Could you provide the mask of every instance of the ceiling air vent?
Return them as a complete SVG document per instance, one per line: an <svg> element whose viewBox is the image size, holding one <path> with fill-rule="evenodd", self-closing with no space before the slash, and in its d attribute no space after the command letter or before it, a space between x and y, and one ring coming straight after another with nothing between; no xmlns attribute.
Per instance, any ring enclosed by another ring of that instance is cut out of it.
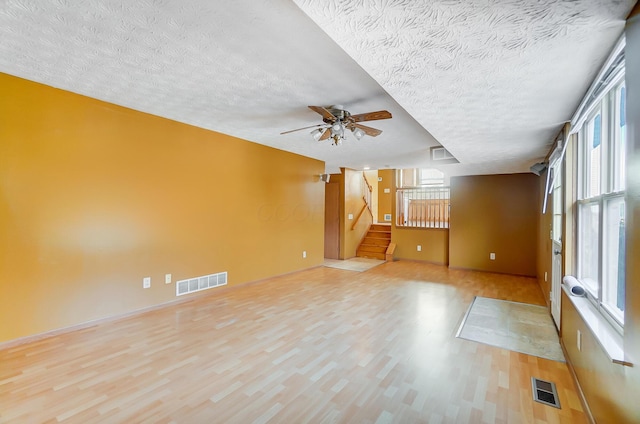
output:
<svg viewBox="0 0 640 424"><path fill-rule="evenodd" d="M204 290L215 287L222 286L227 284L227 272L219 273L182 280L176 282L176 296L180 296L186 294Z"/></svg>
<svg viewBox="0 0 640 424"><path fill-rule="evenodd" d="M443 147L436 147L431 149L431 152L432 160L436 161L447 160L455 159L454 156Z"/></svg>

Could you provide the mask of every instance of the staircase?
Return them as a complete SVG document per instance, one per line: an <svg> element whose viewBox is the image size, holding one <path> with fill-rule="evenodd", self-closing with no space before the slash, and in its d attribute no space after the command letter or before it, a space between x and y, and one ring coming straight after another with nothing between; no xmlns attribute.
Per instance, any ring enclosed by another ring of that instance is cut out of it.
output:
<svg viewBox="0 0 640 424"><path fill-rule="evenodd" d="M385 254L391 241L391 225L383 224L372 224L368 232L362 241L356 252L356 256L359 257L372 258L384 260L386 259Z"/></svg>

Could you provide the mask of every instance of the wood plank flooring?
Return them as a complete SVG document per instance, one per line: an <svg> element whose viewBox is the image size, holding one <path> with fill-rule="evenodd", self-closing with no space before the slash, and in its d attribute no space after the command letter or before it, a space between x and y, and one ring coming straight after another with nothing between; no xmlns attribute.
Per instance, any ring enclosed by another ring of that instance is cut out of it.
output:
<svg viewBox="0 0 640 424"><path fill-rule="evenodd" d="M0 350L0 423L305 423L582 423L587 421L566 364L513 352L456 338L455 333L469 304L475 295L544 305L542 294L535 279L457 270L416 262L397 260L361 273L320 267L225 291L210 290L194 300L14 347ZM532 401L530 377L534 376L557 383L562 410Z"/></svg>

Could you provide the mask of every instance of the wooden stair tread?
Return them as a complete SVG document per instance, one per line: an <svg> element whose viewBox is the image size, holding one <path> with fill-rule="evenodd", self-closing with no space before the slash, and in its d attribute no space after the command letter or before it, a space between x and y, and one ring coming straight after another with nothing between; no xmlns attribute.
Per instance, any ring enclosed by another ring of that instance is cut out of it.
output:
<svg viewBox="0 0 640 424"><path fill-rule="evenodd" d="M384 253L370 252L362 252L355 255L358 257L367 258L385 260L385 255Z"/></svg>
<svg viewBox="0 0 640 424"><path fill-rule="evenodd" d="M385 246L362 245L356 251L365 252L382 253L386 252L387 247Z"/></svg>
<svg viewBox="0 0 640 424"><path fill-rule="evenodd" d="M391 242L391 225L383 224L372 224L356 251L356 256L359 257L372 258L386 260L386 252L388 247Z"/></svg>
<svg viewBox="0 0 640 424"><path fill-rule="evenodd" d="M391 233L389 232L390 233L380 232L370 231L367 233L367 237L385 238L389 238L391 237Z"/></svg>
<svg viewBox="0 0 640 424"><path fill-rule="evenodd" d="M362 242L362 244L383 246L388 246L390 242L390 240L389 239L370 237L365 237Z"/></svg>

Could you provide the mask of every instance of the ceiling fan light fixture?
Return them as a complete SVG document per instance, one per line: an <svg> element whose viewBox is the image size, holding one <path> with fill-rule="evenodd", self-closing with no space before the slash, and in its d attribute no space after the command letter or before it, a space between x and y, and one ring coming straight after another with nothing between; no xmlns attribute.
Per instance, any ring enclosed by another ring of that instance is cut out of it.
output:
<svg viewBox="0 0 640 424"><path fill-rule="evenodd" d="M344 131L344 127L342 123L338 121L331 126L331 131L333 136L334 135L339 137L343 137Z"/></svg>
<svg viewBox="0 0 640 424"><path fill-rule="evenodd" d="M358 128L354 128L353 131L353 133L357 140L361 140L365 133L362 129Z"/></svg>
<svg viewBox="0 0 640 424"><path fill-rule="evenodd" d="M318 141L322 135L325 129L317 128L310 133L315 141Z"/></svg>

